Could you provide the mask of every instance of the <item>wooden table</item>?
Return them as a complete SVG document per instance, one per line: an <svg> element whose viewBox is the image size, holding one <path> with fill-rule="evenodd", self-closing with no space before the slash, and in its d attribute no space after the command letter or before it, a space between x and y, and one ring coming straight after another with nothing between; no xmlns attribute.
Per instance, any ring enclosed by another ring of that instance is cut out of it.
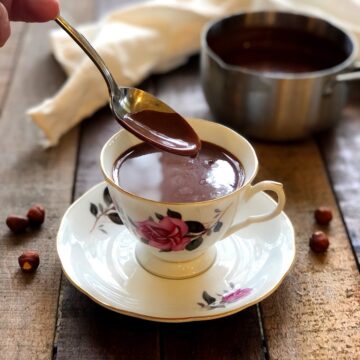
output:
<svg viewBox="0 0 360 360"><path fill-rule="evenodd" d="M0 133L0 213L3 224L0 229L0 358L5 360L20 359L195 359L360 359L360 281L359 270L360 244L360 128L359 85L351 88L351 100L344 112L342 121L336 129L316 139L288 144L254 143L261 163L259 178L273 179L284 183L288 199L286 210L296 229L297 256L294 267L278 290L266 300L239 313L219 320L178 324L164 324L135 319L109 311L97 305L74 288L62 274L55 247L55 237L62 216L69 204L102 178L99 168L98 157L101 146L118 128L108 109L102 110L65 136L56 148L45 151L39 145L39 137L35 128L24 119L26 109L54 93L66 78L50 54L47 31L55 24L30 25L16 24L11 41L0 52L0 106L1 110ZM194 57L183 67L165 75L152 77L141 85L186 115L212 119L202 93L198 76L198 58ZM3 223L8 213L24 213L33 202L45 203L47 211L46 223L39 231L21 236L13 236ZM309 250L308 241L310 234L319 227L314 224L313 211L320 205L330 205L334 212L334 219L327 231L331 239L331 245L326 255L316 255ZM119 1L78 1L62 0L63 13L74 21L81 22L97 18L109 9L119 5ZM17 257L25 249L37 249L41 255L41 265L34 276L25 276L18 270Z"/></svg>

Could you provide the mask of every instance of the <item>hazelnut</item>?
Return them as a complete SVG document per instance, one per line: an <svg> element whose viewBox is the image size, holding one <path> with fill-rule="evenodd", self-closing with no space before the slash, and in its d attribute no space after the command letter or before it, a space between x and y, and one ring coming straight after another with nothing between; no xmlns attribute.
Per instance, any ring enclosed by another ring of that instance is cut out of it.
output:
<svg viewBox="0 0 360 360"><path fill-rule="evenodd" d="M45 210L43 206L39 204L37 204L33 206L28 210L27 217L29 220L31 226L35 227L39 227L44 222L45 216Z"/></svg>
<svg viewBox="0 0 360 360"><path fill-rule="evenodd" d="M40 261L38 253L35 251L26 251L20 256L19 256L18 260L21 270L25 273L30 273L35 272L39 265Z"/></svg>
<svg viewBox="0 0 360 360"><path fill-rule="evenodd" d="M316 222L321 225L328 225L332 219L333 217L332 210L328 207L326 207L322 206L315 210L314 215Z"/></svg>
<svg viewBox="0 0 360 360"><path fill-rule="evenodd" d="M317 231L312 234L309 243L310 248L315 252L320 253L324 252L328 249L329 245L329 240L327 236L324 232L320 231Z"/></svg>
<svg viewBox="0 0 360 360"><path fill-rule="evenodd" d="M9 215L6 220L6 223L10 230L14 232L15 233L20 233L25 231L29 225L29 221L27 217L22 216L18 215Z"/></svg>

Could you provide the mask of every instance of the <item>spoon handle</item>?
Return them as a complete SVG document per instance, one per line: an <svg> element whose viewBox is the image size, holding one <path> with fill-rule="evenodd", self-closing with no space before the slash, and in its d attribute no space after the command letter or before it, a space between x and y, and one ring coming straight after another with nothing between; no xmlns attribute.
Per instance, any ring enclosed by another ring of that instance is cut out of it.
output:
<svg viewBox="0 0 360 360"><path fill-rule="evenodd" d="M103 76L107 84L110 93L116 91L117 85L111 73L98 53L92 46L85 37L81 34L72 26L60 15L55 18L55 22L64 30L68 33L73 40L79 45L90 58L97 67Z"/></svg>

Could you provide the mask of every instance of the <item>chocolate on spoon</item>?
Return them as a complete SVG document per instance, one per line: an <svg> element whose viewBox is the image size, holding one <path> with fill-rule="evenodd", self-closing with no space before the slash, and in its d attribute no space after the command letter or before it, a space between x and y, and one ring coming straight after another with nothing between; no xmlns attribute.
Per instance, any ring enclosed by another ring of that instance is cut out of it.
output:
<svg viewBox="0 0 360 360"><path fill-rule="evenodd" d="M120 87L117 83L101 57L85 38L64 19L59 15L55 20L59 26L63 28L71 37L84 51L98 68L107 84L110 96L110 106L114 115L119 123L130 132L142 140L151 144L156 147L168 152L180 155L189 156L195 156L199 151L201 146L201 142L198 136L185 119L163 102L145 91L136 88L128 87Z"/></svg>

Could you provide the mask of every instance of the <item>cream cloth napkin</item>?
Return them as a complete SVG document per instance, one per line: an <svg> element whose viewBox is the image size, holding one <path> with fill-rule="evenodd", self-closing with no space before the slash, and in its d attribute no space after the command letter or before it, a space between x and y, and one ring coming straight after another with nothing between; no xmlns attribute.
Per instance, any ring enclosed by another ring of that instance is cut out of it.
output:
<svg viewBox="0 0 360 360"><path fill-rule="evenodd" d="M176 67L185 62L188 57L199 50L201 29L209 20L227 15L250 7L251 0L156 0L125 8L113 12L98 23L79 27L79 31L84 34L98 51L113 74L119 85L128 86L133 86L139 83L151 74L165 72ZM108 93L106 85L98 70L77 45L69 37L66 33L60 29L51 33L51 39L54 55L69 76L67 80L58 93L28 111L32 120L45 134L47 145L56 145L62 135L81 121L108 103Z"/></svg>
<svg viewBox="0 0 360 360"><path fill-rule="evenodd" d="M189 56L199 51L201 30L208 21L243 10L257 10L263 8L298 10L329 17L348 29L360 34L360 30L357 22L360 7L359 0L341 0L341 6L339 0L167 0L154 0L114 11L98 23L79 27L79 29L96 48L112 72L118 84L125 86L135 86L151 74L166 72L184 63ZM47 146L56 145L62 135L108 102L108 94L106 85L97 69L70 37L60 29L52 32L50 36L54 55L69 77L58 93L28 111L31 119L44 133Z"/></svg>

